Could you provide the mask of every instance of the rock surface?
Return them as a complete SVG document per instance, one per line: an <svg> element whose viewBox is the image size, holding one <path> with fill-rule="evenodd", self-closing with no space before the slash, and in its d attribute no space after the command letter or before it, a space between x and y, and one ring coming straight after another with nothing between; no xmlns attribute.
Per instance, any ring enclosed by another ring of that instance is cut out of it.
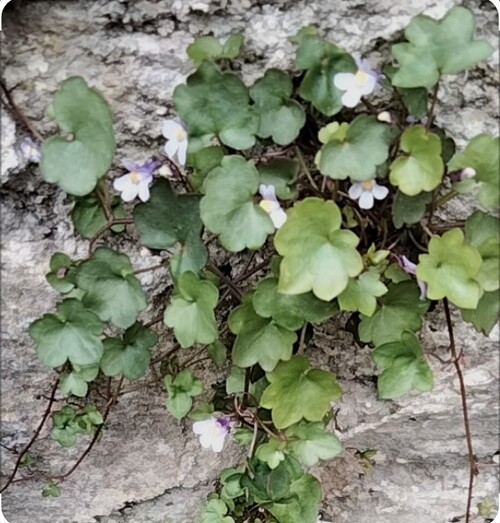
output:
<svg viewBox="0 0 500 523"><path fill-rule="evenodd" d="M268 66L292 67L293 47L286 38L308 23L318 23L324 34L353 52L364 52L375 65L388 51L388 42L398 37L413 15L422 12L440 18L457 0L338 2L279 0L265 2L258 0L107 0L55 1L12 0L4 12L2 43L3 78L17 104L43 135L54 129L44 112L60 82L70 75L81 74L109 99L115 115L119 158L142 159L162 149L161 122L171 110L169 102L174 88L192 70L184 50L196 34L212 32L223 39L234 31L243 31L247 39L242 74L249 84ZM324 520L363 523L439 523L463 521L468 477L466 450L458 389L453 369L435 365L436 386L432 394L411 395L397 402L378 402L375 397L374 372L367 347L358 348L349 335L334 325L313 335L316 362L334 369L345 392L338 415L338 430L346 450L343 456L314 470L324 480ZM166 414L160 386L125 395L112 415L103 440L63 486L61 498L41 498L39 482L17 483L3 495L3 512L9 523L194 523L220 469L239 459L241 452L233 443L221 457L200 448L188 424L179 423ZM22 159L14 148L27 133L2 109L3 263L2 286L2 434L6 447L20 447L28 441L43 412L46 401L36 396L49 387L52 376L38 363L26 327L53 306L57 299L44 280L51 254L61 250L74 257L85 255L87 242L75 238L68 216L71 204L58 189L43 182L36 167ZM472 431L480 469L474 492L474 522L485 522L475 507L484 497L495 499L498 488L494 455L498 448L498 331L487 340L457 319L457 337L466 353ZM496 132L498 116L498 68L497 19L492 3L467 1L466 5L476 13L479 35L488 39L497 49L487 63L466 74L444 80L437 122L446 126L460 146L480 132ZM45 432L31 452L42 469L65 471L82 448L59 451ZM448 340L441 310L436 310L433 330L426 326L426 347L444 356ZM164 272L146 273L142 281L161 300L170 285ZM371 448L378 449L371 475L366 475L352 452ZM137 268L156 265L159 259L130 245L124 245ZM446 212L455 217L467 215L469 208L453 203ZM4 474L10 470L14 456L2 447ZM211 371L199 368L208 386L215 378ZM158 351L166 351L172 342L164 335ZM155 301L147 312L154 317Z"/></svg>

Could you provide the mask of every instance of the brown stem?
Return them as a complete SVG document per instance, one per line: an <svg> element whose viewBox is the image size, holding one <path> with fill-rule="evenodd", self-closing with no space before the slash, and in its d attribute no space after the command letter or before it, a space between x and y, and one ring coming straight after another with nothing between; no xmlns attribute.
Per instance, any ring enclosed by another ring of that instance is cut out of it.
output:
<svg viewBox="0 0 500 523"><path fill-rule="evenodd" d="M211 272L223 280L226 285L231 291L234 297L241 301L242 297L242 293L234 283L225 275L213 264L209 262L206 267Z"/></svg>
<svg viewBox="0 0 500 523"><path fill-rule="evenodd" d="M154 271L165 267L163 263L157 265L140 269L135 270L134 273L135 274L146 273L144 272Z"/></svg>
<svg viewBox="0 0 500 523"><path fill-rule="evenodd" d="M134 223L132 218L124 218L116 219L111 217L108 221L89 241L88 254L91 255L94 249L94 246L97 240L108 230L112 227L116 225L129 225Z"/></svg>
<svg viewBox="0 0 500 523"><path fill-rule="evenodd" d="M471 432L468 412L466 391L464 379L460 363L460 359L457 353L451 315L448 300L444 297L443 302L446 320L450 343L450 350L452 358L452 362L455 368L459 382L462 407L466 439L467 443L469 466L469 476L468 493L465 519L465 523L470 523L470 515L474 478L478 474L477 461L473 451L472 436Z"/></svg>
<svg viewBox="0 0 500 523"><path fill-rule="evenodd" d="M263 269L268 265L272 257L273 256L269 256L265 260L246 272L244 272L233 279L233 283L238 283L247 279L251 276Z"/></svg>
<svg viewBox="0 0 500 523"><path fill-rule="evenodd" d="M42 418L30 441L18 456L13 470L6 483L0 491L0 493L6 490L13 481L21 463L24 457L27 453L38 437L45 423L51 412L52 407L55 400L55 395L60 381L60 377L58 376L53 385L51 390L51 394L46 408Z"/></svg>

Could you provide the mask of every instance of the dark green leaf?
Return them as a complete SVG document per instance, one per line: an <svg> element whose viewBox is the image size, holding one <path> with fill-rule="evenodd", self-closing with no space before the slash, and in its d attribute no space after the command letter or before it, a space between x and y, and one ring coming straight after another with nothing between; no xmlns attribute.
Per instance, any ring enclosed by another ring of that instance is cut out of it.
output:
<svg viewBox="0 0 500 523"><path fill-rule="evenodd" d="M427 204L432 200L432 192L422 192L415 196L408 196L400 191L397 191L392 204L392 215L394 224L396 228L401 228L405 224L410 225L419 222L422 217L424 216Z"/></svg>
<svg viewBox="0 0 500 523"><path fill-rule="evenodd" d="M275 187L276 196L281 199L290 199L295 197L297 193L295 182L299 173L300 169L298 162L288 159L273 159L266 163L256 165L259 173L260 184L271 185Z"/></svg>

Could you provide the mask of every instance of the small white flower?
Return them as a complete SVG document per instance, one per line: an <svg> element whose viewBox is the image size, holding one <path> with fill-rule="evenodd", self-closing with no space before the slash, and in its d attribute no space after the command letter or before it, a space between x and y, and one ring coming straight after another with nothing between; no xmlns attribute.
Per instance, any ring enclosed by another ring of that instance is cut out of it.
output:
<svg viewBox="0 0 500 523"><path fill-rule="evenodd" d="M278 229L286 222L287 218L286 212L283 210L276 197L274 185L267 185L261 184L259 187L259 192L263 199L259 202L259 206L269 214L275 228Z"/></svg>
<svg viewBox="0 0 500 523"><path fill-rule="evenodd" d="M217 453L222 451L226 437L229 431L230 423L230 417L213 417L202 421L198 421L193 424L193 432L199 436L202 447L207 449L210 448Z"/></svg>
<svg viewBox="0 0 500 523"><path fill-rule="evenodd" d="M374 199L381 200L385 198L389 192L387 188L376 183L375 179L353 183L348 192L350 198L354 200L358 200L359 207L363 209L371 209L374 204Z"/></svg>
<svg viewBox="0 0 500 523"><path fill-rule="evenodd" d="M334 77L334 85L340 90L345 91L341 99L344 106L351 108L355 107L359 102L362 96L370 94L375 90L379 77L378 73L369 67L367 62L356 57L355 60L359 70L355 73L337 73Z"/></svg>
<svg viewBox="0 0 500 523"><path fill-rule="evenodd" d="M181 165L185 165L188 145L188 136L184 125L177 119L169 119L164 122L162 130L163 135L167 140L164 149L166 154L171 160L176 161Z"/></svg>
<svg viewBox="0 0 500 523"><path fill-rule="evenodd" d="M19 144L19 149L22 155L27 161L35 163L39 162L41 158L41 153L40 148L31 138L27 137Z"/></svg>
<svg viewBox="0 0 500 523"><path fill-rule="evenodd" d="M116 178L113 182L114 189L122 193L121 197L123 201L128 202L132 201L138 196L142 202L146 202L150 198L149 186L153 180L153 173L159 167L159 162L153 159L149 159L141 165L127 160L123 160L122 165L130 172L120 177Z"/></svg>
<svg viewBox="0 0 500 523"><path fill-rule="evenodd" d="M476 176L476 174L477 174L475 169L470 167L465 167L464 169L463 167L461 174L463 179L472 178Z"/></svg>

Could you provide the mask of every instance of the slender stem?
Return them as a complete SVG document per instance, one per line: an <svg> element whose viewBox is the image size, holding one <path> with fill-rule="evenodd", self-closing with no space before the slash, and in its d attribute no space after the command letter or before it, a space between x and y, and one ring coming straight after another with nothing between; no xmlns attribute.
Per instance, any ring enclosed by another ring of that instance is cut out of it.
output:
<svg viewBox="0 0 500 523"><path fill-rule="evenodd" d="M254 418L253 427L253 436L249 447L248 454L248 459L252 458L257 439L258 435L258 424L256 420Z"/></svg>
<svg viewBox="0 0 500 523"><path fill-rule="evenodd" d="M96 187L95 193L103 210L105 217L108 222L113 220L113 216L111 208L109 202L107 191L105 186L101 180Z"/></svg>
<svg viewBox="0 0 500 523"><path fill-rule="evenodd" d="M111 218L89 241L88 254L91 255L94 249L94 246L97 240L108 230L112 227L116 225L128 225L133 224L133 219L129 218L123 218L117 219Z"/></svg>
<svg viewBox="0 0 500 523"><path fill-rule="evenodd" d="M135 270L134 273L134 274L138 274L148 272L157 270L163 268L165 268L165 265L162 263L157 265L140 269Z"/></svg>
<svg viewBox="0 0 500 523"><path fill-rule="evenodd" d="M430 128L433 122L434 116L434 112L437 100L437 96L439 88L439 79L438 81L435 85L432 92L432 97L431 106L427 114L426 130L428 131Z"/></svg>
<svg viewBox="0 0 500 523"><path fill-rule="evenodd" d="M303 170L311 185L317 193L321 194L321 190L320 189L314 180L312 176L308 167L307 166L302 153L299 147L295 147L296 152Z"/></svg>
<svg viewBox="0 0 500 523"><path fill-rule="evenodd" d="M30 441L18 456L13 470L6 483L0 491L0 493L6 490L13 481L21 463L24 457L28 452L31 447L39 436L44 425L51 412L52 407L55 400L55 395L60 381L60 377L58 376L53 385L51 391L50 397L46 408L41 420Z"/></svg>
<svg viewBox="0 0 500 523"><path fill-rule="evenodd" d="M300 337L298 352L298 354L303 354L305 347L305 336L308 323L306 322L305 322L301 330Z"/></svg>
<svg viewBox="0 0 500 523"><path fill-rule="evenodd" d="M233 279L233 283L238 283L247 279L254 274L258 272L264 268L268 265L272 257L272 256L269 257L265 259L265 260L246 272L244 272L240 275Z"/></svg>
<svg viewBox="0 0 500 523"><path fill-rule="evenodd" d="M234 297L241 301L242 293L238 287L234 285L234 283L225 275L213 264L209 262L206 267L211 272L223 280L224 282L231 291Z"/></svg>
<svg viewBox="0 0 500 523"><path fill-rule="evenodd" d="M160 362L161 361L168 358L174 354L179 350L180 350L180 346L179 345L175 345L175 346L164 354L157 357L153 359L150 363L150 365L153 365Z"/></svg>
<svg viewBox="0 0 500 523"><path fill-rule="evenodd" d="M469 476L468 493L465 519L465 523L470 523L470 511L471 507L474 478L477 474L477 461L473 450L472 437L468 412L467 399L465 383L460 363L460 359L457 353L451 315L448 300L444 297L443 302L446 320L450 343L450 350L452 358L452 362L455 368L459 382L462 407L466 439L467 443L469 466Z"/></svg>
<svg viewBox="0 0 500 523"><path fill-rule="evenodd" d="M434 202L434 209L436 209L443 205L455 197L458 196L459 193L453 190L450 190L449 192L445 194Z"/></svg>

